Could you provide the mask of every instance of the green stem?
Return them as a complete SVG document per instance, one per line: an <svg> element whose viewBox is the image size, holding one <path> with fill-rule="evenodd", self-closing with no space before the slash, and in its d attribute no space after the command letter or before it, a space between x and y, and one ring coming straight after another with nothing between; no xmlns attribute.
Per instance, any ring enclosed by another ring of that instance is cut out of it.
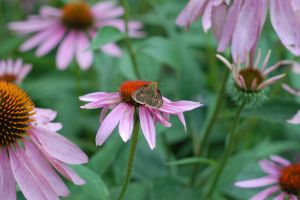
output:
<svg viewBox="0 0 300 200"><path fill-rule="evenodd" d="M201 135L203 135L202 139L195 145L195 151L194 156L197 157L201 155L207 145L210 134L213 126L216 121L222 102L225 92L226 85L230 72L231 71L227 70L226 71L221 83L221 87L218 93L218 95L211 110L206 118L202 131ZM195 164L193 167L192 175L190 180L190 184L193 185L195 181L199 170L199 165Z"/></svg>
<svg viewBox="0 0 300 200"><path fill-rule="evenodd" d="M138 64L135 53L134 53L130 37L129 36L129 29L128 25L129 21L129 8L127 2L127 0L121 0L121 5L122 5L124 9L124 13L125 29L126 36L125 39L126 46L128 50L129 54L134 70L135 73L137 78L140 79L141 77Z"/></svg>
<svg viewBox="0 0 300 200"><path fill-rule="evenodd" d="M241 113L244 108L246 103L244 101L239 107L236 112L234 120L231 131L229 134L229 141L227 146L225 150L225 152L220 164L219 165L216 172L211 185L208 191L206 200L210 200L212 195L215 190L217 184L222 173L224 169L228 159L232 152L235 146L235 140L237 135L236 130L237 125L239 121Z"/></svg>
<svg viewBox="0 0 300 200"><path fill-rule="evenodd" d="M126 175L125 180L122 187L121 192L120 192L118 197L117 200L122 200L124 196L131 178L132 171L134 160L137 144L138 140L139 128L139 121L138 117L137 112L135 112L134 119L134 126L132 140L130 148L129 157L127 167Z"/></svg>

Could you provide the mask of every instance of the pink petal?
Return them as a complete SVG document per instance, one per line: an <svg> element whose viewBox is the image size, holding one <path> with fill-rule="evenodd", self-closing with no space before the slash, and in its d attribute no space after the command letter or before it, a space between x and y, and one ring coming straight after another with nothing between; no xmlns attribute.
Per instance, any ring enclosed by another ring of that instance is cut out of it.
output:
<svg viewBox="0 0 300 200"><path fill-rule="evenodd" d="M164 102L163 106L159 109L160 111L165 112L171 114L176 114L181 113L183 112L192 110L201 106L203 105L198 102L188 101L178 101L176 102L172 102L170 103Z"/></svg>
<svg viewBox="0 0 300 200"><path fill-rule="evenodd" d="M184 127L185 132L186 130L186 125L185 118L183 113L181 113L177 115L180 121Z"/></svg>
<svg viewBox="0 0 300 200"><path fill-rule="evenodd" d="M204 32L206 32L210 29L212 22L212 13L213 7L218 6L222 3L223 0L209 0L207 4L203 14L202 20L202 24Z"/></svg>
<svg viewBox="0 0 300 200"><path fill-rule="evenodd" d="M268 176L264 177L255 179L253 179L242 181L235 182L235 186L243 188L253 188L260 187L276 183L278 182L277 178L272 177Z"/></svg>
<svg viewBox="0 0 300 200"><path fill-rule="evenodd" d="M291 5L291 1L289 0L284 1L280 0L273 0L271 1L270 2L270 14L272 25L284 46L295 55L300 55L300 32L299 34L300 27L300 23L299 18L296 17L295 14Z"/></svg>
<svg viewBox="0 0 300 200"><path fill-rule="evenodd" d="M191 23L195 21L203 12L207 3L207 0L190 0L183 10L181 12L179 15L176 20L176 24L180 26L182 26L189 27Z"/></svg>
<svg viewBox="0 0 300 200"><path fill-rule="evenodd" d="M12 149L9 149L9 152L12 169L13 173L20 188L26 199L35 200L39 200L43 199L48 200L52 200L59 199L48 183L36 169L22 149L18 146L15 153Z"/></svg>
<svg viewBox="0 0 300 200"><path fill-rule="evenodd" d="M42 7L41 7L40 11L40 15L44 17L57 17L57 18L61 16L61 10L58 9L50 6L44 6Z"/></svg>
<svg viewBox="0 0 300 200"><path fill-rule="evenodd" d="M268 188L257 194L250 199L251 200L264 200L273 193L279 190L280 188L278 186L275 186Z"/></svg>
<svg viewBox="0 0 300 200"><path fill-rule="evenodd" d="M62 70L66 68L71 62L74 56L75 50L75 44L77 37L77 35L75 31L70 31L72 32L69 32L60 45L57 52L56 59L57 67Z"/></svg>
<svg viewBox="0 0 300 200"><path fill-rule="evenodd" d="M160 111L159 111L155 109L148 108L151 112L155 118L156 119L164 126L167 127L171 127L172 125L168 120L168 119L161 115Z"/></svg>
<svg viewBox="0 0 300 200"><path fill-rule="evenodd" d="M134 113L135 109L134 106L127 104L126 107L128 108L125 108L126 110L123 116L120 120L119 129L119 133L124 142L128 141L128 140L131 136L133 130L134 122Z"/></svg>
<svg viewBox="0 0 300 200"><path fill-rule="evenodd" d="M222 33L217 50L220 52L225 51L228 45L231 40L234 29L236 25L242 4L242 1L240 0L235 0L237 1L233 1L233 5L229 8L225 23L224 24Z"/></svg>
<svg viewBox="0 0 300 200"><path fill-rule="evenodd" d="M272 155L271 157L271 161L272 159L273 161L278 163L284 166L289 166L291 164L290 161L287 160L277 155Z"/></svg>
<svg viewBox="0 0 300 200"><path fill-rule="evenodd" d="M274 198L274 200L284 200L286 195L284 194L286 193L281 192L279 195Z"/></svg>
<svg viewBox="0 0 300 200"><path fill-rule="evenodd" d="M99 92L93 92L95 93L90 93L83 96L81 96L78 98L82 101L90 102L95 101L101 101L102 99L111 98L121 98L118 96L120 96L118 92L113 93Z"/></svg>
<svg viewBox="0 0 300 200"><path fill-rule="evenodd" d="M93 60L93 55L92 51L88 49L89 45L89 38L83 32L79 32L78 36L77 41L76 55L77 61L81 69L84 70L88 69L91 65Z"/></svg>
<svg viewBox="0 0 300 200"><path fill-rule="evenodd" d="M31 131L37 138L40 143L47 152L53 157L63 162L71 164L80 164L88 162L88 157L83 153L79 147L72 143L64 137L56 133L49 130L43 128L39 128L35 127Z"/></svg>
<svg viewBox="0 0 300 200"><path fill-rule="evenodd" d="M15 200L16 198L16 184L11 167L10 162L8 157L6 148L1 147L0 158L0 199L2 200L3 199Z"/></svg>
<svg viewBox="0 0 300 200"><path fill-rule="evenodd" d="M150 112L145 106L140 106L139 109L139 116L140 120L141 128L146 139L148 143L150 148L153 149L155 148L156 144L156 136L154 122Z"/></svg>
<svg viewBox="0 0 300 200"><path fill-rule="evenodd" d="M98 145L102 145L104 142L112 132L114 129L116 127L123 116L126 110L126 106L127 107L126 103L121 103L115 107L107 116L103 121L97 133L96 140L96 144Z"/></svg>
<svg viewBox="0 0 300 200"><path fill-rule="evenodd" d="M44 177L58 196L64 196L64 197L68 196L69 192L69 190L61 179L52 168L50 164L49 163L39 151L35 146L35 145L30 142L26 140L24 142L26 150L26 154L30 157L33 162L39 173L44 175Z"/></svg>
<svg viewBox="0 0 300 200"><path fill-rule="evenodd" d="M298 111L291 119L287 120L288 123L293 124L300 124L300 111Z"/></svg>
<svg viewBox="0 0 300 200"><path fill-rule="evenodd" d="M110 1L103 1L96 3L92 8L92 12L95 14L106 12L111 9L114 8L114 3Z"/></svg>
<svg viewBox="0 0 300 200"><path fill-rule="evenodd" d="M34 20L30 20L23 22L13 22L9 24L9 29L25 34L34 32L43 30L48 28L54 25L54 24L58 22L54 20L47 20L38 19Z"/></svg>
<svg viewBox="0 0 300 200"><path fill-rule="evenodd" d="M272 162L268 160L260 160L259 163L260 166L263 170L264 171L269 174L278 177L276 176L280 176L280 168L277 166Z"/></svg>
<svg viewBox="0 0 300 200"><path fill-rule="evenodd" d="M107 54L114 57L121 57L122 55L122 50L114 43L109 43L107 44L106 44L102 46L101 45L101 50Z"/></svg>
<svg viewBox="0 0 300 200"><path fill-rule="evenodd" d="M109 110L109 106L104 106L102 109L101 113L99 117L99 122L102 123L106 115Z"/></svg>
<svg viewBox="0 0 300 200"><path fill-rule="evenodd" d="M222 38L222 33L224 26L226 18L227 13L228 11L227 7L223 4L220 5L215 7L214 7L212 11L212 20L211 18L212 27L214 34L218 42L219 41L220 41L221 36Z"/></svg>
<svg viewBox="0 0 300 200"><path fill-rule="evenodd" d="M262 25L264 21L267 5L267 1L255 0L245 1L243 6L239 14L239 16L233 36L232 41L232 53L234 61L237 62L239 57L241 62L245 60L245 55L250 52L251 49L256 45L261 29Z"/></svg>
<svg viewBox="0 0 300 200"><path fill-rule="evenodd" d="M39 47L36 52L37 57L38 56L42 56L45 55L49 52L54 48L56 47L59 42L60 42L64 35L67 30L64 28L60 26L56 26L58 27L53 27L53 34L46 39L48 40L44 40L44 41Z"/></svg>
<svg viewBox="0 0 300 200"><path fill-rule="evenodd" d="M39 121L44 122L49 122L53 120L54 120L57 115L57 112L51 109L35 108L35 113L34 118Z"/></svg>

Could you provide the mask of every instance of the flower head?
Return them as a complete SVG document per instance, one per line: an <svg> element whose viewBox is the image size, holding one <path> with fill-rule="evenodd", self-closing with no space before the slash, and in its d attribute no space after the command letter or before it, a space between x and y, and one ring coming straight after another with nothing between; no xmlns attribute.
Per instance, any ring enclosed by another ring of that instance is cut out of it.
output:
<svg viewBox="0 0 300 200"><path fill-rule="evenodd" d="M168 120L170 115L177 115L182 124L186 126L183 112L191 110L201 106L200 102L184 101L173 102L166 98L162 97L163 104L160 106L154 107L147 103L148 101L144 100L145 103L138 102L133 98L133 94L139 91L147 92L140 95L146 94L147 100L154 100L154 94L160 95L158 88L156 88L155 82L138 80L136 81L126 81L119 86L119 91L114 93L97 92L88 94L80 97L81 101L90 102L80 108L89 109L102 108L100 119L101 125L98 131L96 139L96 144L101 146L119 123L119 133L124 142L128 141L131 136L134 124L134 112L138 112L140 122L142 131L151 149L155 149L156 143L155 123L158 122L166 127L170 127L172 125ZM149 87L148 90L139 90L144 87ZM110 107L112 110L106 117L106 115L109 110Z"/></svg>
<svg viewBox="0 0 300 200"><path fill-rule="evenodd" d="M5 81L9 82L18 83L22 82L22 81L31 70L32 66L29 64L23 64L23 62L21 59L17 59L16 61L11 60L13 59L9 59L6 61L0 61L0 81Z"/></svg>
<svg viewBox="0 0 300 200"><path fill-rule="evenodd" d="M30 97L26 93L26 92L13 83L4 81L0 81L0 122L1 126L0 143L0 176L2 180L0 183L0 199L16 199L16 182L26 199L59 199L60 196L68 196L69 191L64 183L54 170L53 166L61 175L79 185L86 183L66 164L81 164L87 162L87 156L75 145L56 132L62 128L61 123L55 123L51 121L56 117L56 112L52 110L36 108Z"/></svg>
<svg viewBox="0 0 300 200"><path fill-rule="evenodd" d="M300 193L300 163L292 164L287 160L279 156L273 155L270 160L261 160L259 163L263 171L267 173L267 175L261 178L235 182L235 186L243 188L257 188L259 187L270 186L261 192L252 197L251 200L262 200L276 194L277 195L275 199L284 200L287 196L289 200L290 199L297 200Z"/></svg>
<svg viewBox="0 0 300 200"><path fill-rule="evenodd" d="M274 29L284 46L291 52L296 55L300 55L300 34L298 30L300 29L300 10L297 1L289 0L284 1L280 0L265 1L257 0L246 1L238 0L231 1L221 0L190 0L189 2L177 18L176 23L180 26L185 26L187 27L200 16L202 16L202 24L205 32L212 28L218 41L218 51L222 52L225 51L228 46L231 45L231 50L234 61L237 62L238 57L242 62L246 59L245 55L249 52L254 52L264 25L269 7L271 21Z"/></svg>
<svg viewBox="0 0 300 200"><path fill-rule="evenodd" d="M244 67L243 68L239 60L237 64L232 64L221 55L217 55L217 58L221 60L229 69L232 73L233 79L234 84L229 88L229 92L232 96L234 100L239 101L243 101L243 98L249 98L245 100L250 103L250 101L254 100L260 100L259 94L262 94L261 98L264 99L266 94L260 93L262 91L270 85L274 83L285 76L285 74L278 75L268 78L269 74L282 65L290 64L290 61L283 60L267 68L267 64L270 57L271 51L268 52L260 68L259 65L261 55L261 51L259 48L257 57L255 61L251 60L249 54L245 57L247 57Z"/></svg>
<svg viewBox="0 0 300 200"><path fill-rule="evenodd" d="M59 9L48 6L42 7L38 16L34 16L25 21L19 22L13 22L9 24L9 28L22 35L34 34L33 36L23 43L19 50L23 51L27 51L37 47L36 54L38 56L44 56L57 46L58 46L58 51L56 55L56 64L59 69L66 69L75 57L81 69L85 70L89 68L93 61L93 53L88 47L91 39L96 36L96 31L101 28L107 26L111 26L117 28L121 31L125 31L125 25L123 20L118 17L123 16L123 8L114 6L113 2L100 2L91 7L82 1L72 1L66 4L65 4L63 8ZM100 47L101 50L109 55L118 57L122 55L121 49L114 43L109 43ZM139 31L142 25L138 22L133 21L129 23L129 36L138 37L143 34Z"/></svg>

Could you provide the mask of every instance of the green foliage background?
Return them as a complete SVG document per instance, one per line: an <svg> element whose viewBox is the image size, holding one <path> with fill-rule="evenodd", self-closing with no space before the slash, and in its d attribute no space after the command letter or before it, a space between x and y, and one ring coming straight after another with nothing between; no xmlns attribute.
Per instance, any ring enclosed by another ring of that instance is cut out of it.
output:
<svg viewBox="0 0 300 200"><path fill-rule="evenodd" d="M223 152L227 134L232 121L232 117L236 106L227 96L223 97L222 107L211 135L208 155L207 159L195 159L193 156L203 127L205 118L209 113L220 86L220 82L227 68L215 58L216 44L212 32L203 33L200 22L194 23L188 32L175 26L175 18L188 1L162 0L129 0L131 19L137 19L144 23L144 29L147 34L143 39L134 39L133 43L143 79L158 81L160 89L163 95L173 100L187 100L200 101L205 106L186 114L188 129L186 133L177 119L171 119L173 126L167 129L157 124L157 147L151 152L141 133L135 160L133 177L125 198L129 200L199 200L209 186L213 171ZM136 79L123 41L118 42L124 50L124 56L119 59L113 58L96 51L94 63L90 70L81 72L75 62L66 71L57 71L55 64L55 52L38 59L32 51L25 53L18 52L18 48L25 38L17 37L7 29L7 22L25 19L28 14L37 13L40 6L46 3L55 6L61 6L64 2L57 0L45 2L32 0L32 10L25 10L21 0L0 0L0 59L21 58L27 63L33 63L33 70L21 85L30 95L38 107L54 109L58 111L57 121L61 122L64 126L60 133L80 146L90 156L90 162L84 166L74 167L88 183L81 187L68 183L71 193L67 200L102 200L115 199L124 178L130 142L123 143L116 130L102 147L95 147L95 136L99 126L98 117L100 110L80 110L79 106L84 104L78 100L78 96L95 91L115 92L123 80ZM275 84L270 90L269 99L261 108L244 111L238 128L239 138L235 154L231 157L219 184L214 200L233 199L239 200L247 199L259 190L245 190L233 187L234 180L259 177L262 173L257 163L257 159L266 158L272 154L280 154L294 161L299 161L299 149L300 127L288 125L285 120L292 117L300 107L299 101L282 90L280 84ZM272 64L281 59L296 59L283 48L269 23L268 19L261 38L259 46L265 56L268 49L272 49L272 55L269 63ZM201 169L193 186L189 184L195 162L199 164ZM300 87L299 77L290 73L283 81L290 83L296 87ZM25 199L19 191L18 198ZM224 55L230 59L229 51ZM98 1L88 1L92 4ZM282 67L281 72L287 69Z"/></svg>

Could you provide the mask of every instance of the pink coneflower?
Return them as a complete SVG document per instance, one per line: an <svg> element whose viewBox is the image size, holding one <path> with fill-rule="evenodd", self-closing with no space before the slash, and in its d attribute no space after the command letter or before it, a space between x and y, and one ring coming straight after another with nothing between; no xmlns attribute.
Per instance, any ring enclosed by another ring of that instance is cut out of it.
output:
<svg viewBox="0 0 300 200"><path fill-rule="evenodd" d="M168 121L169 115L177 115L184 127L186 127L185 119L183 113L183 112L191 110L201 106L200 102L184 101L173 102L163 97L163 104L159 108L155 108L138 103L132 97L133 93L142 87L150 85L155 82L138 80L136 81L125 81L119 88L119 92L111 93L101 92L91 93L80 97L80 101L91 102L81 107L87 109L102 108L100 119L101 124L96 137L96 144L101 146L119 123L119 134L125 143L131 136L134 124L134 117L135 107L139 108L138 109L139 118L142 131L151 149L155 149L156 143L155 123L158 122L166 127L170 127L171 123ZM113 110L105 117L109 109L110 108Z"/></svg>
<svg viewBox="0 0 300 200"><path fill-rule="evenodd" d="M294 0L285 0L287 1L277 0L266 1L256 0L247 1L239 0L190 0L178 17L176 21L178 25L187 27L200 16L202 16L202 23L204 31L207 32L212 27L218 41L218 51L223 52L231 43L231 48L233 59L237 62L238 56L241 61L244 61L246 53L253 51L254 52L256 47L265 22L268 6L270 10L270 16L273 27L279 38L285 47L291 52L296 55L300 55L300 9L299 2Z"/></svg>
<svg viewBox="0 0 300 200"><path fill-rule="evenodd" d="M45 109L35 108L31 99L23 90L13 83L0 81L0 124L1 128L0 141L0 199L7 199L12 200L16 199L16 185L17 183L26 199L35 200L47 199L52 200L59 199L60 195L63 197L68 196L69 192L67 187L53 168L66 178L78 185L86 183L66 164L80 164L88 162L87 156L75 145L65 138L56 132L62 127L60 123L56 123L50 122L56 117L56 112L49 109Z"/></svg>
<svg viewBox="0 0 300 200"><path fill-rule="evenodd" d="M287 160L281 157L275 155L270 157L272 160L261 160L259 163L263 171L267 173L267 176L260 178L236 182L235 186L243 188L256 188L260 187L269 186L261 192L252 197L251 200L262 200L266 199L271 196L278 195L273 199L279 200L283 200L287 198L291 200L297 200L300 193L300 163L292 164Z"/></svg>
<svg viewBox="0 0 300 200"><path fill-rule="evenodd" d="M18 83L22 82L22 81L29 72L31 71L32 67L30 64L23 64L23 62L21 59L17 59L16 61L11 60L13 59L9 59L6 61L0 61L0 81L4 81Z"/></svg>
<svg viewBox="0 0 300 200"><path fill-rule="evenodd" d="M66 4L62 9L58 9L48 6L42 7L38 16L31 16L27 21L21 22L13 22L9 24L9 28L23 35L34 34L31 38L26 41L20 48L21 51L27 51L37 47L36 54L38 56L42 56L48 53L58 45L58 51L56 55L56 63L58 68L62 70L68 67L75 56L81 69L85 70L89 68L93 61L93 52L88 49L90 40L95 37L97 29L107 26L111 26L117 28L122 31L125 31L124 21L119 18L124 12L122 7L117 7L111 2L100 2L91 7L87 4L81 1L72 1ZM102 46L100 49L109 55L119 57L122 53L121 49L114 43L110 43ZM129 22L129 32L130 36L140 36L143 34L138 30L142 27L141 23L135 22Z"/></svg>
<svg viewBox="0 0 300 200"><path fill-rule="evenodd" d="M272 84L273 84L280 79L286 75L284 74L277 75L270 78L267 78L269 74L282 65L290 64L290 61L280 61L273 65L267 68L267 64L270 57L271 51L268 52L260 68L259 65L261 55L261 52L259 48L257 57L255 61L251 61L248 53L246 61L244 68L240 66L242 65L238 62L237 64L232 64L221 55L216 56L231 70L232 74L236 87L246 92L258 92L263 89Z"/></svg>

